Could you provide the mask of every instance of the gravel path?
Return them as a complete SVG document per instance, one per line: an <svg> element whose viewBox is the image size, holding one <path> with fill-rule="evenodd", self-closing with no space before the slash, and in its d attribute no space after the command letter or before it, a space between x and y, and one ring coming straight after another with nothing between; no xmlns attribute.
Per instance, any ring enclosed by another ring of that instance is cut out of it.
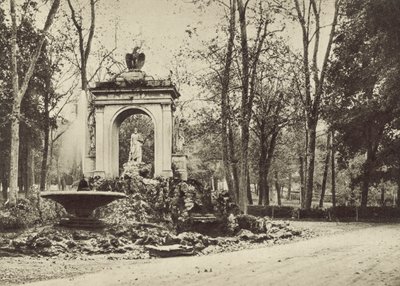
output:
<svg viewBox="0 0 400 286"><path fill-rule="evenodd" d="M400 258L400 224L375 225L359 224L343 224L311 223L301 222L305 227L314 224L314 229L324 234L333 233L329 235L284 245L197 257L186 257L138 261L126 260L111 261L107 259L91 258L87 261L80 260L62 261L56 259L54 264L51 260L37 267L37 275L43 275L38 279L43 280L55 277L61 278L27 284L40 286L51 285L169 285L257 285L400 285L400 273L398 269ZM65 270L53 268L48 277L44 277L43 267L51 267L52 264L61 265ZM20 268L21 273L32 268L28 263ZM85 272L89 274L80 275Z"/></svg>

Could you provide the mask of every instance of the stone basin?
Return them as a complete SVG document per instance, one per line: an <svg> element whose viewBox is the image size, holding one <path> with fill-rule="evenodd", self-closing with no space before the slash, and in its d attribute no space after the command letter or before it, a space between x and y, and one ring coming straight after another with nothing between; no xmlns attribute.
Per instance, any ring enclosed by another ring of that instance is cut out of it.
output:
<svg viewBox="0 0 400 286"><path fill-rule="evenodd" d="M40 194L41 197L50 199L59 203L64 207L69 214L74 215L79 218L88 218L93 212L97 208L108 204L115 200L125 198L127 197L124 193L116 192L89 191L53 191L51 192L45 192Z"/></svg>

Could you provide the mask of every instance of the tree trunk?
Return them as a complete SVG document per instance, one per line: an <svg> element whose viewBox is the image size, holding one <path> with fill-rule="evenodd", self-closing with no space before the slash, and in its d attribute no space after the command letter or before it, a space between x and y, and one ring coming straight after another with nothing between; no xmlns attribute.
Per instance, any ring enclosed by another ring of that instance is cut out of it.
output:
<svg viewBox="0 0 400 286"><path fill-rule="evenodd" d="M304 159L302 155L300 155L299 158L299 167L300 185L300 204L302 209L305 208L305 187L304 168Z"/></svg>
<svg viewBox="0 0 400 286"><path fill-rule="evenodd" d="M259 175L258 182L258 205L264 205L265 196L266 190L265 182L263 180L263 176L261 175Z"/></svg>
<svg viewBox="0 0 400 286"><path fill-rule="evenodd" d="M269 202L269 195L266 191L267 179L267 145L265 141L266 140L265 135L263 130L261 130L260 139L260 152L259 161L258 168L259 166L258 175L259 196L259 200L258 204L261 205L265 205L266 200L268 206Z"/></svg>
<svg viewBox="0 0 400 286"><path fill-rule="evenodd" d="M269 180L268 180L270 173L270 169L272 164L272 160L274 156L277 140L279 133L279 131L274 131L272 134L268 149L267 154L267 162L265 172L265 176L266 176L265 180L267 185L267 189L266 190L268 193L268 200L267 204L269 205Z"/></svg>
<svg viewBox="0 0 400 286"><path fill-rule="evenodd" d="M54 144L53 140L50 140L52 138L52 134L53 130L50 130L49 140L49 146L48 163L47 170L52 170L53 160L53 156ZM50 177L50 172L47 172L46 177L46 188L49 189L50 189L51 182Z"/></svg>
<svg viewBox="0 0 400 286"><path fill-rule="evenodd" d="M275 189L276 187L277 197L277 202L278 206L281 206L281 187L279 183L278 173L276 170L274 173Z"/></svg>
<svg viewBox="0 0 400 286"><path fill-rule="evenodd" d="M250 134L249 133L249 127L251 112L251 108L249 113L249 96L249 80L250 72L249 54L247 38L247 31L246 8L242 0L237 0L239 18L241 50L242 59L242 63L241 67L242 75L241 81L242 85L241 110L240 114L241 116L241 131L240 154L240 166L239 189L239 207L244 214L247 214L246 192L248 172L248 147Z"/></svg>
<svg viewBox="0 0 400 286"><path fill-rule="evenodd" d="M393 201L395 206L400 208L400 167L397 167L397 171L396 174L397 172L396 181L395 179L397 186L397 190L396 201ZM393 200L395 199L394 197Z"/></svg>
<svg viewBox="0 0 400 286"><path fill-rule="evenodd" d="M235 180L234 169L231 168L231 155L229 143L229 138L230 126L228 126L229 122L229 104L228 95L230 80L230 73L233 56L232 57L235 34L235 25L236 5L236 1L231 1L230 14L229 36L227 46L226 58L221 83L221 110L222 132L222 155L224 170L225 177L228 187L228 191L233 201L237 202L237 193L234 180Z"/></svg>
<svg viewBox="0 0 400 286"><path fill-rule="evenodd" d="M270 186L268 178L265 183L265 195L264 195L262 204L266 206L270 205Z"/></svg>
<svg viewBox="0 0 400 286"><path fill-rule="evenodd" d="M259 205L269 205L269 193L268 178L269 166L267 166L267 164L266 160L262 160L262 162L260 162L259 169L258 187L259 193Z"/></svg>
<svg viewBox="0 0 400 286"><path fill-rule="evenodd" d="M290 200L291 200L291 196L292 184L292 174L290 170L289 169L288 185L288 190L287 199Z"/></svg>
<svg viewBox="0 0 400 286"><path fill-rule="evenodd" d="M7 192L9 186L8 185L7 179L3 178L2 183L1 181L2 187L2 191L3 199L6 200L7 200L8 195Z"/></svg>
<svg viewBox="0 0 400 286"><path fill-rule="evenodd" d="M265 205L269 205L270 198L269 193L269 177L270 169L276 145L277 139L279 132L275 131L271 134L271 138L268 146L268 138L265 134L260 137L260 145L261 149L259 161L259 188L261 196L261 200L259 200L259 204Z"/></svg>
<svg viewBox="0 0 400 286"><path fill-rule="evenodd" d="M28 142L25 142L24 147L24 162L22 162L22 166L23 172L22 170L23 178L23 183L25 195L28 196L30 190L32 186L32 176L31 178L32 170L32 149L31 144L28 140Z"/></svg>
<svg viewBox="0 0 400 286"><path fill-rule="evenodd" d="M319 205L320 209L321 207L322 209L324 200L326 189L327 180L329 167L329 162L331 154L330 142L331 138L331 132L328 132L326 146L326 154L324 164L324 170L322 183L320 200Z"/></svg>
<svg viewBox="0 0 400 286"><path fill-rule="evenodd" d="M228 162L224 162L224 171L224 175L226 182L228 190L228 192L230 195L233 201L236 201L236 194L234 190L233 182L232 177L232 173L230 169L230 165L229 164L225 164Z"/></svg>
<svg viewBox="0 0 400 286"><path fill-rule="evenodd" d="M400 207L400 167L398 170L397 183L397 192L396 205L399 209Z"/></svg>
<svg viewBox="0 0 400 286"><path fill-rule="evenodd" d="M249 172L248 174L247 183L247 198L248 204L252 205L253 203L251 191L250 176Z"/></svg>
<svg viewBox="0 0 400 286"><path fill-rule="evenodd" d="M19 106L12 109L16 112L13 114L18 114L16 117L12 119L11 128L11 136L10 159L10 169L9 182L8 203L11 205L15 205L17 201L17 197L19 189L18 184L18 172L19 150L19 126L20 128L19 120L19 113L20 109Z"/></svg>
<svg viewBox="0 0 400 286"><path fill-rule="evenodd" d="M15 205L17 200L18 190L18 174L19 152L19 131L20 127L19 123L20 117L20 107L21 99L18 92L19 90L19 80L17 66L17 25L16 21L15 0L10 0L10 10L12 26L11 33L11 67L12 85L13 103L12 107L11 130L10 160L9 184L8 201L9 205Z"/></svg>
<svg viewBox="0 0 400 286"><path fill-rule="evenodd" d="M258 201L258 205L263 205L264 203L264 198L266 194L266 186L265 177L263 173L259 172L258 183L258 195L259 199ZM260 166L260 171L262 167L263 166Z"/></svg>
<svg viewBox="0 0 400 286"><path fill-rule="evenodd" d="M305 152L303 158L303 176L304 198L304 206L305 204L306 185L307 179L308 162L309 154L309 150L308 152L309 144L309 133L308 128L306 122L305 125Z"/></svg>
<svg viewBox="0 0 400 286"><path fill-rule="evenodd" d="M362 172L363 172L362 178L363 178L361 186L361 207L367 207L368 201L368 196L370 180L371 175L372 171L372 153L370 149L371 148L368 148L367 153L367 158L364 164Z"/></svg>
<svg viewBox="0 0 400 286"><path fill-rule="evenodd" d="M336 176L335 159L335 155L334 136L334 131L332 131L331 140L331 163L331 189L332 203L332 207L336 207Z"/></svg>
<svg viewBox="0 0 400 286"><path fill-rule="evenodd" d="M368 166L365 166L363 169L363 179L361 189L361 207L367 207L368 200L369 184L370 180L369 175L370 175L370 171Z"/></svg>
<svg viewBox="0 0 400 286"><path fill-rule="evenodd" d="M56 168L57 182L57 186L59 191L62 190L64 190L62 186L60 173L59 168L59 161L57 156L56 163Z"/></svg>
<svg viewBox="0 0 400 286"><path fill-rule="evenodd" d="M235 192L233 183L231 167L228 160L224 159L223 158L224 172L224 176L227 184L228 192L230 195L233 201L236 201L236 192Z"/></svg>
<svg viewBox="0 0 400 286"><path fill-rule="evenodd" d="M381 206L384 207L385 207L385 189L382 185L381 190Z"/></svg>
<svg viewBox="0 0 400 286"><path fill-rule="evenodd" d="M40 178L40 192L41 192L45 191L46 187L46 183L48 166L48 158L50 134L49 115L48 109L49 110L48 94L45 94L44 103L44 141L42 155L42 160Z"/></svg>
<svg viewBox="0 0 400 286"><path fill-rule="evenodd" d="M400 208L400 184L398 183L397 191L396 204L397 207Z"/></svg>
<svg viewBox="0 0 400 286"><path fill-rule="evenodd" d="M236 201L238 204L239 190L239 174L238 161L236 157L235 150L235 140L234 142L235 137L233 133L232 128L231 126L228 126L228 132L229 152L229 158L232 170L233 185L233 189L236 195Z"/></svg>
<svg viewBox="0 0 400 286"><path fill-rule="evenodd" d="M20 192L25 193L26 195L27 185L27 145L25 141L24 143L20 145L19 165L19 180ZM27 129L23 128L21 133L25 133Z"/></svg>
<svg viewBox="0 0 400 286"><path fill-rule="evenodd" d="M315 160L316 138L316 123L314 119L310 119L308 124L309 134L309 144L307 149L309 157L308 158L307 184L305 203L305 208L309 210L310 208L311 210L313 195L314 173Z"/></svg>
<svg viewBox="0 0 400 286"><path fill-rule="evenodd" d="M34 152L32 146L32 144L29 144L28 153L27 175L27 182L28 186L27 195L29 195L31 191L34 184L34 172L35 168L34 163Z"/></svg>
<svg viewBox="0 0 400 286"><path fill-rule="evenodd" d="M248 172L248 168L247 151L243 150L241 151L241 160L240 167L239 188L239 206L243 214L247 214L247 195L246 197L247 191L247 187L248 181L247 183ZM241 145L245 145L245 143L243 144Z"/></svg>

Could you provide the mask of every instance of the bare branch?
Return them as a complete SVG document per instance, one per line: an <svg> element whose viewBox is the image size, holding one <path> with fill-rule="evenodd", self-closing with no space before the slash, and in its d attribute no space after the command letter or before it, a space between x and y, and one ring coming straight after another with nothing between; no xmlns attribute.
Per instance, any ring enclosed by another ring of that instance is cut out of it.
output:
<svg viewBox="0 0 400 286"><path fill-rule="evenodd" d="M91 25L90 23L89 33L87 41L86 46L84 57L85 64L86 63L87 63L91 49L92 40L94 35L95 25L95 3L98 2L94 0L90 0L91 14Z"/></svg>
<svg viewBox="0 0 400 286"><path fill-rule="evenodd" d="M89 82L91 82L96 75L98 73L101 68L103 63L116 49L115 47L114 49L110 51L110 52L103 56L97 68L91 77L88 81Z"/></svg>
<svg viewBox="0 0 400 286"><path fill-rule="evenodd" d="M46 40L46 36L51 26L60 4L60 0L54 0L47 16L45 24L40 37L39 42L33 54L27 71L24 78L23 78L21 86L18 92L18 98L15 100L21 101L25 94L27 90L29 82L33 75L36 63L37 62L43 47L44 43Z"/></svg>
<svg viewBox="0 0 400 286"><path fill-rule="evenodd" d="M332 26L332 22L331 24L329 24L321 26L320 27L319 29L314 31L314 32L309 39L309 43L311 43L312 40L316 33L323 29L324 28L331 26Z"/></svg>
<svg viewBox="0 0 400 286"><path fill-rule="evenodd" d="M328 44L324 58L323 63L321 70L321 72L320 81L323 82L324 80L325 75L328 61L332 45L334 35L335 35L336 26L337 26L338 13L341 2L340 0L335 0L335 11L333 20L330 34L328 42Z"/></svg>
<svg viewBox="0 0 400 286"><path fill-rule="evenodd" d="M312 65L313 65L313 69L312 69L315 86L318 87L319 85L319 78L318 73L319 75L317 59L318 61L318 55L320 35L320 15L315 0L310 0L310 2L315 18L315 32L316 30L315 37Z"/></svg>

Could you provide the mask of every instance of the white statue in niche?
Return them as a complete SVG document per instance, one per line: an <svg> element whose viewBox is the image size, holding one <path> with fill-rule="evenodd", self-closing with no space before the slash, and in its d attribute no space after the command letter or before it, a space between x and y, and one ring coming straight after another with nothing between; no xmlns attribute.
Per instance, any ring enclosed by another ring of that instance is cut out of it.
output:
<svg viewBox="0 0 400 286"><path fill-rule="evenodd" d="M132 133L130 142L130 146L129 161L130 163L132 161L136 163L141 163L142 161L142 151L143 139L141 134L139 132L138 134L137 128L134 128L134 133Z"/></svg>
<svg viewBox="0 0 400 286"><path fill-rule="evenodd" d="M183 148L185 141L185 139L182 133L183 133L182 130L179 130L176 141L176 151L179 152L183 152Z"/></svg>

